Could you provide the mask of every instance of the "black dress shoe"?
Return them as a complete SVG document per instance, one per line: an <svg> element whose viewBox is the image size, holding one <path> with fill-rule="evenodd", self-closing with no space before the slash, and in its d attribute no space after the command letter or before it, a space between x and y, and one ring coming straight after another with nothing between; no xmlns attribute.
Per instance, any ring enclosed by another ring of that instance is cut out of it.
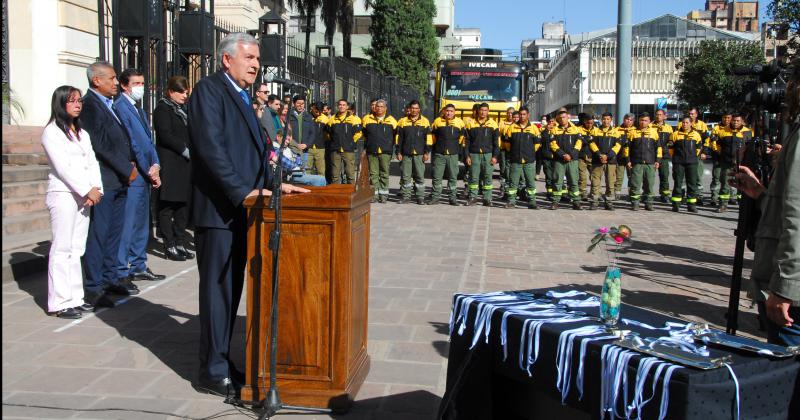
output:
<svg viewBox="0 0 800 420"><path fill-rule="evenodd" d="M172 247L165 247L165 258L169 260L178 261L184 261L187 259L186 258L183 254L179 252L175 246L170 246Z"/></svg>
<svg viewBox="0 0 800 420"><path fill-rule="evenodd" d="M138 280L148 280L150 281L163 280L167 277L165 275L157 274L153 273L150 268L146 268L144 271L140 272L131 273L132 277Z"/></svg>
<svg viewBox="0 0 800 420"><path fill-rule="evenodd" d="M74 307L73 309L77 310L76 311L84 313L85 312L93 312L95 309L94 305L90 303L83 303L82 305Z"/></svg>
<svg viewBox="0 0 800 420"><path fill-rule="evenodd" d="M106 292L117 295L126 296L139 294L139 288L135 285L127 277L119 279L117 284L109 285L105 287Z"/></svg>
<svg viewBox="0 0 800 420"><path fill-rule="evenodd" d="M82 317L82 314L74 308L68 308L52 313L51 315L61 318L68 319L78 319Z"/></svg>
<svg viewBox="0 0 800 420"><path fill-rule="evenodd" d="M238 398L240 389L231 378L227 377L217 381L206 381L202 380L198 382L195 387L198 392L215 395L226 398Z"/></svg>
<svg viewBox="0 0 800 420"><path fill-rule="evenodd" d="M104 307L113 308L115 305L114 301L111 299L104 293L85 293L84 301L92 305L95 309L97 308Z"/></svg>
<svg viewBox="0 0 800 420"><path fill-rule="evenodd" d="M183 245L179 245L175 247L178 252L179 253L183 255L185 259L189 260L195 258L195 254L192 253L186 250L186 249Z"/></svg>

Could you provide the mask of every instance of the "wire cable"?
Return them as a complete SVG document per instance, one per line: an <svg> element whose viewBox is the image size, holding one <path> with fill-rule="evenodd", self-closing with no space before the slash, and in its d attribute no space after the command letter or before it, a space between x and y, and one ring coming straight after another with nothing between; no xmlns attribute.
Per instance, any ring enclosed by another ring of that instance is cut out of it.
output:
<svg viewBox="0 0 800 420"><path fill-rule="evenodd" d="M193 420L211 420L234 415L238 413L245 414L249 417L254 418L249 412L239 407L225 410L206 417L196 417L184 416L172 413L166 412L147 410L120 408L111 407L107 408L75 408L51 406L32 404L5 403L4 401L3 406L11 407L34 408L56 410L80 412L102 412L117 411L168 416L182 419Z"/></svg>

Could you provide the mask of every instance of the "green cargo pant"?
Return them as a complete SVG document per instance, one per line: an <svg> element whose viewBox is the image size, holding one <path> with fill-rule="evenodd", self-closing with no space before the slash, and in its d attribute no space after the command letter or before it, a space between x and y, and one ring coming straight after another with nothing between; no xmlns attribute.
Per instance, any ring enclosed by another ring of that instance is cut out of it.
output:
<svg viewBox="0 0 800 420"><path fill-rule="evenodd" d="M508 202L512 204L516 204L517 193L522 186L523 178L525 182L525 187L528 198L531 203L535 202L536 187L535 172L535 163L509 163L509 179Z"/></svg>
<svg viewBox="0 0 800 420"><path fill-rule="evenodd" d="M660 166L658 170L659 184L659 190L662 197L670 197L671 191L670 187L671 167L671 158L662 158L658 161L660 162Z"/></svg>
<svg viewBox="0 0 800 420"><path fill-rule="evenodd" d="M692 164L673 164L672 173L673 171L673 190L671 199L673 203L680 203L684 194L684 180L686 187L687 204L695 204L697 201L697 195L698 193L696 188L697 184L696 179L697 176L696 163Z"/></svg>
<svg viewBox="0 0 800 420"><path fill-rule="evenodd" d="M482 189L483 200L488 201L492 201L492 193L493 185L492 178L494 166L491 161L492 157L492 153L470 153L471 164L470 168L469 191L469 198L472 199L477 197L479 189Z"/></svg>
<svg viewBox="0 0 800 420"><path fill-rule="evenodd" d="M567 162L556 160L554 163L554 172L555 182L553 194L554 201L558 202L564 193L564 176L566 175L569 196L572 202L576 202L580 201L580 193L578 187L579 178L578 169L578 161L574 160Z"/></svg>
<svg viewBox="0 0 800 420"><path fill-rule="evenodd" d="M703 160L698 157L698 163L695 168L697 173L696 182L696 187L697 195L699 198L702 194L703 189L702 182L702 178L704 174L705 165Z"/></svg>
<svg viewBox="0 0 800 420"><path fill-rule="evenodd" d="M554 193L555 189L554 163L554 160L550 159L543 159L543 170L545 177L546 193L551 196Z"/></svg>
<svg viewBox="0 0 800 420"><path fill-rule="evenodd" d="M499 166L500 185L502 191L505 191L508 183L510 167L510 162L507 161L506 156L506 152L503 148L499 152L498 160Z"/></svg>
<svg viewBox="0 0 800 420"><path fill-rule="evenodd" d="M602 182L604 176L606 188L605 193L605 200L611 202L615 201L615 188L617 165L615 164L604 164L598 163L591 166L591 197L594 202L598 202L601 194Z"/></svg>
<svg viewBox="0 0 800 420"><path fill-rule="evenodd" d="M355 181L355 152L346 152L334 151L332 154L332 183L337 184L353 184ZM342 169L345 173L345 179L342 179Z"/></svg>
<svg viewBox="0 0 800 420"><path fill-rule="evenodd" d="M616 194L621 194L624 180L626 173L627 168L625 164L619 164L618 162L616 169L616 176L614 190ZM630 183L630 178L628 182ZM629 186L630 189L630 184Z"/></svg>
<svg viewBox="0 0 800 420"><path fill-rule="evenodd" d="M407 199L411 197L413 186L416 190L416 196L421 199L424 195L425 189L424 181L425 165L422 155L404 155L400 161L401 175L401 179L400 184L402 197Z"/></svg>
<svg viewBox="0 0 800 420"><path fill-rule="evenodd" d="M432 190L431 200L439 200L442 190L443 177L447 172L448 186L450 190L449 195L451 199L456 199L457 189L457 178L459 169L459 159L458 155L454 155L434 154L433 162L432 185Z"/></svg>
<svg viewBox="0 0 800 420"><path fill-rule="evenodd" d="M389 169L392 156L386 153L382 153L378 154L368 154L368 162L370 183L374 190L376 196L388 196L389 192Z"/></svg>
<svg viewBox="0 0 800 420"><path fill-rule="evenodd" d="M639 202L637 201L651 202L655 191L655 184L656 170L654 164L634 164L631 172L631 176L629 180L629 186L631 202Z"/></svg>
<svg viewBox="0 0 800 420"><path fill-rule="evenodd" d="M735 192L728 184L728 173L734 166L719 162L714 162L711 190L711 200L715 202L717 201L724 202L732 198L736 198Z"/></svg>
<svg viewBox="0 0 800 420"><path fill-rule="evenodd" d="M591 160L587 161L586 159L579 159L578 163L579 171L579 192L582 198L588 196L588 189L590 177L590 170Z"/></svg>
<svg viewBox="0 0 800 420"><path fill-rule="evenodd" d="M307 150L307 170L312 174L320 175L325 176L326 172L325 149L317 149L311 148Z"/></svg>

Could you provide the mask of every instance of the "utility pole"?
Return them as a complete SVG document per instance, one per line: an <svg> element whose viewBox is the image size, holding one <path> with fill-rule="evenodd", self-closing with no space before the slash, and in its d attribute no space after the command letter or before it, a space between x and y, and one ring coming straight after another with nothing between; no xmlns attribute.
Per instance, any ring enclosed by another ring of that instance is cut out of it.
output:
<svg viewBox="0 0 800 420"><path fill-rule="evenodd" d="M617 50L616 55L616 121L617 125L621 125L624 115L630 112L631 68L631 40L632 36L631 13L631 0L618 0Z"/></svg>

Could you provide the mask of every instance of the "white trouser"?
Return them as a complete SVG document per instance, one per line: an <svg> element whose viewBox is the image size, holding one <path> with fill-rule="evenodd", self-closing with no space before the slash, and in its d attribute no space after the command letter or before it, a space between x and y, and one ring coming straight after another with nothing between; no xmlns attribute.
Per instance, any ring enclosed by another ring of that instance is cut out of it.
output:
<svg viewBox="0 0 800 420"><path fill-rule="evenodd" d="M49 255L48 280L48 311L53 312L82 305L84 296L83 279L81 264L81 258L85 250L90 220L90 207L83 207L83 198L69 192L47 192L45 201L50 212L51 228L53 237Z"/></svg>

